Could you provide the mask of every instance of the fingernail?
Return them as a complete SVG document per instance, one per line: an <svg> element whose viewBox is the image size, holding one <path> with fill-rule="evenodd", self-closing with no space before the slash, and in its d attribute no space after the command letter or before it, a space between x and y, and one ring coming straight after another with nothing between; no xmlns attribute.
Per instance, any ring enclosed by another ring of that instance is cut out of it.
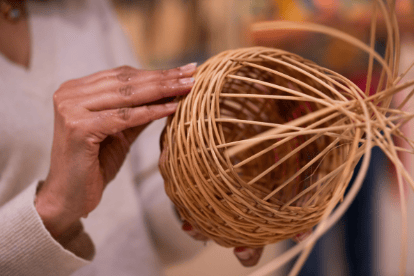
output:
<svg viewBox="0 0 414 276"><path fill-rule="evenodd" d="M189 235L194 238L196 238L197 234L197 233L193 227L192 226L192 225L186 222L182 225L182 229Z"/></svg>
<svg viewBox="0 0 414 276"><path fill-rule="evenodd" d="M234 252L237 257L241 260L246 260L250 259L253 255L254 254L254 250L249 248L239 247L241 248L235 248Z"/></svg>
<svg viewBox="0 0 414 276"><path fill-rule="evenodd" d="M182 70L187 71L196 69L197 65L197 63L195 62L193 63L191 63L183 66L179 68Z"/></svg>
<svg viewBox="0 0 414 276"><path fill-rule="evenodd" d="M293 237L293 240L298 243L304 240L312 234L312 229L311 229L307 231L296 235L297 236Z"/></svg>
<svg viewBox="0 0 414 276"><path fill-rule="evenodd" d="M195 79L192 77L188 78L183 78L178 80L179 82L180 83L185 85L187 84L191 84L195 82Z"/></svg>
<svg viewBox="0 0 414 276"><path fill-rule="evenodd" d="M182 225L182 229L185 231L192 231L193 229L192 225L186 222Z"/></svg>

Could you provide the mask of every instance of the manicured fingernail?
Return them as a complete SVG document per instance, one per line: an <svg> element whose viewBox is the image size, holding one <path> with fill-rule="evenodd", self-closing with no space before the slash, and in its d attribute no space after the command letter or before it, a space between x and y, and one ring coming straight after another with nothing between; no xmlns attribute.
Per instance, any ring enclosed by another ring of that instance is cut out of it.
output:
<svg viewBox="0 0 414 276"><path fill-rule="evenodd" d="M192 231L193 229L193 228L190 223L185 222L182 226L182 229L185 231Z"/></svg>
<svg viewBox="0 0 414 276"><path fill-rule="evenodd" d="M193 63L192 63L185 65L181 67L179 68L184 71L188 71L196 69L197 65L197 63L195 62Z"/></svg>
<svg viewBox="0 0 414 276"><path fill-rule="evenodd" d="M183 78L178 80L179 82L180 83L185 85L187 84L191 84L195 82L195 79L192 77L188 78Z"/></svg>
<svg viewBox="0 0 414 276"><path fill-rule="evenodd" d="M241 260L247 260L251 258L252 258L253 254L254 254L254 250L253 249L241 247L242 248L235 248L234 252L237 257Z"/></svg>
<svg viewBox="0 0 414 276"><path fill-rule="evenodd" d="M197 232L192 226L192 225L187 222L182 225L182 228L187 234L196 239L197 237Z"/></svg>
<svg viewBox="0 0 414 276"><path fill-rule="evenodd" d="M293 239L294 241L298 243L304 240L312 234L312 229L311 229L307 231L296 235Z"/></svg>

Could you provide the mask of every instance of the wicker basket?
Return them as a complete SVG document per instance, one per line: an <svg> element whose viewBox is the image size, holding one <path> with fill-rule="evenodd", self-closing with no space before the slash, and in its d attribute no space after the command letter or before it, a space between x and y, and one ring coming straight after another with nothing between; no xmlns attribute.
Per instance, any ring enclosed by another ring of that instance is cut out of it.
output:
<svg viewBox="0 0 414 276"><path fill-rule="evenodd" d="M195 76L196 82L191 93L181 101L175 116L170 118L163 136L163 154L160 165L167 193L178 209L182 217L208 237L226 247L241 246L258 247L296 236L310 229L319 222L334 193L338 189L343 193L352 175L352 169L347 175L343 175L344 163L348 161L354 166L357 160L349 160L351 142L362 137L356 135L353 119L347 112L333 109L322 116L314 116L315 112L323 110L335 104L355 100L355 93L361 92L347 79L298 56L284 51L268 48L254 47L228 51L210 59L199 68Z"/></svg>

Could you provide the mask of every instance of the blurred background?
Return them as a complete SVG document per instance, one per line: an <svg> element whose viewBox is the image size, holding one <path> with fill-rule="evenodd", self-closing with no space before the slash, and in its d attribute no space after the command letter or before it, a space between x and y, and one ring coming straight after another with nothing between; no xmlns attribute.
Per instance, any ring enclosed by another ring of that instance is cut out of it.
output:
<svg viewBox="0 0 414 276"><path fill-rule="evenodd" d="M256 22L275 20L313 21L338 28L368 43L369 39L370 20L372 12L372 1L292 0L112 0L125 32L129 37L138 59L144 69L169 68L195 61L200 64L208 58L224 50L255 45L281 48L301 55L346 76L364 89L368 59L367 55L343 42L320 35L292 32L273 32L251 33L251 26ZM318 242L309 260L300 275L397 275L400 250L400 214L398 190L392 166L378 149L375 148L370 168L362 190L357 199L342 220ZM205 276L214 275L247 275L254 270L241 267L230 250L208 243L193 257L181 262L167 256L163 262L168 276L189 275ZM400 73L407 68L414 59L414 0L396 0L397 11L402 37L402 60ZM287 241L267 247L259 266L263 265L293 244ZM385 51L386 30L379 16L376 49L382 56ZM409 235L409 259L407 275L414 275L414 263L409 261L414 257L414 235ZM411 157L401 156L410 172L414 171L413 163ZM411 190L407 188L409 209L414 211L414 202ZM414 212L409 212L409 234L414 230ZM289 266L273 274L286 276ZM374 85L380 74L377 66L374 70ZM411 127L407 125L406 130L412 134ZM406 110L412 110L412 105L407 105ZM412 73L405 79L414 77ZM174 252L179 255L187 252ZM401 101L402 95L396 101Z"/></svg>

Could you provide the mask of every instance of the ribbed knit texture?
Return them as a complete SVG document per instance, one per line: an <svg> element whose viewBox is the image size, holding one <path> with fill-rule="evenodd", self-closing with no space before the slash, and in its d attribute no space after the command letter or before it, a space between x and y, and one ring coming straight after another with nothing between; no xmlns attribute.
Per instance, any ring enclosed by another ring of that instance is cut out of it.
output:
<svg viewBox="0 0 414 276"><path fill-rule="evenodd" d="M0 275L10 276L25 275L38 276L55 275L68 275L83 266L90 263L86 260L78 257L66 250L57 242L53 239L45 228L34 206L34 201L37 182L35 182L24 191L0 209L0 231L1 235L0 244Z"/></svg>

